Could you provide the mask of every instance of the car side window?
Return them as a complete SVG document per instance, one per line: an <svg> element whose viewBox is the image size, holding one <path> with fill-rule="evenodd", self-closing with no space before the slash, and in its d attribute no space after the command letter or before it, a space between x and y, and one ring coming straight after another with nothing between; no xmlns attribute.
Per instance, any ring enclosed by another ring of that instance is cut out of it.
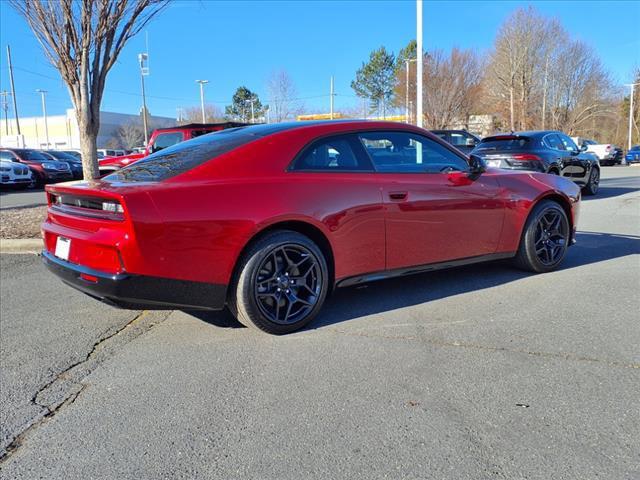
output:
<svg viewBox="0 0 640 480"><path fill-rule="evenodd" d="M476 142L474 138L471 135L457 132L453 132L449 134L451 139L450 143L457 147L462 146L464 147L475 146Z"/></svg>
<svg viewBox="0 0 640 480"><path fill-rule="evenodd" d="M564 151L566 149L565 148L564 144L560 138L557 134L549 134L544 137L544 141L547 146L548 147L552 149Z"/></svg>
<svg viewBox="0 0 640 480"><path fill-rule="evenodd" d="M566 150L571 151L576 151L580 150L578 148L571 138L563 134L559 134L559 136L561 140L564 145Z"/></svg>
<svg viewBox="0 0 640 480"><path fill-rule="evenodd" d="M292 170L297 171L372 171L372 167L363 155L358 155L357 150L357 140L352 136L344 135L322 139L317 141L305 148L295 161Z"/></svg>
<svg viewBox="0 0 640 480"><path fill-rule="evenodd" d="M465 160L437 142L413 133L394 131L392 132L366 132L359 134L360 139L370 157L376 171L383 173L438 173L453 170L468 171L468 164Z"/></svg>

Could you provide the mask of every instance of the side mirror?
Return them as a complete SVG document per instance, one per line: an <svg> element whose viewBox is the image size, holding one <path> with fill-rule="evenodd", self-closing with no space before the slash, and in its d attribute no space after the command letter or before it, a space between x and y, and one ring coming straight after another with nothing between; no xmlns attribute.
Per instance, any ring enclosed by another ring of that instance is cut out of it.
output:
<svg viewBox="0 0 640 480"><path fill-rule="evenodd" d="M586 144L582 144L582 145L579 149L580 152L584 152L588 150L588 145Z"/></svg>
<svg viewBox="0 0 640 480"><path fill-rule="evenodd" d="M480 175L486 171L486 166L483 160L479 155L471 154L469 158L470 172L473 175Z"/></svg>

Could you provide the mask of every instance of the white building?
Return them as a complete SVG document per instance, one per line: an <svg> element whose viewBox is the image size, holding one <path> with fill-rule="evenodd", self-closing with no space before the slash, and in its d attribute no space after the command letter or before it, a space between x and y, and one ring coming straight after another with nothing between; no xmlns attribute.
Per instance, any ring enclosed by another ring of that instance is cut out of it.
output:
<svg viewBox="0 0 640 480"><path fill-rule="evenodd" d="M53 115L47 117L47 128L45 128L44 116L19 118L21 132L21 136L17 135L15 119L8 119L8 125L5 125L5 119L0 120L0 145L6 147L45 148L60 149L64 148L75 149L80 149L80 139L79 130L73 109L68 109L64 115ZM100 111L100 128L97 143L98 148L105 148L110 139L118 136L118 130L121 126L131 124L141 124L141 116ZM149 116L149 124L151 128L161 128L176 125L176 119L168 117ZM48 133L48 146L47 143L47 131Z"/></svg>

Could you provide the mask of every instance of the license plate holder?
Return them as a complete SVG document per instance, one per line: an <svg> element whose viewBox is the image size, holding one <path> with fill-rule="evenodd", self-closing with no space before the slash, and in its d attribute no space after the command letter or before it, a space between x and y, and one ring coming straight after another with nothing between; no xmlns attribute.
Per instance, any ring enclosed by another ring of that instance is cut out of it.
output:
<svg viewBox="0 0 640 480"><path fill-rule="evenodd" d="M68 260L70 251L71 243L70 239L64 237L58 236L56 242L55 252L55 256L64 260Z"/></svg>

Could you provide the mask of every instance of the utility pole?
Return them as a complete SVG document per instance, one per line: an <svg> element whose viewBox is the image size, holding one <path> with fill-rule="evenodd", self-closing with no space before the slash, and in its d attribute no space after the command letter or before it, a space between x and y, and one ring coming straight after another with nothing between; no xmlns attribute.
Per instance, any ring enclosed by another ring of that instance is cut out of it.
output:
<svg viewBox="0 0 640 480"><path fill-rule="evenodd" d="M148 125L147 110L146 101L145 86L144 77L149 74L148 66L146 68L145 63L148 59L148 53L139 53L138 56L141 78L142 103L143 115L143 125L145 146L149 145L148 144Z"/></svg>
<svg viewBox="0 0 640 480"><path fill-rule="evenodd" d="M200 94L201 106L202 124L206 123L205 107L204 100L204 85L210 82L207 80L196 80L196 81L200 86Z"/></svg>
<svg viewBox="0 0 640 480"><path fill-rule="evenodd" d="M19 122L19 118L17 106L17 102L15 93L15 89L13 71L10 47L11 46L7 45L7 50L8 66L10 79L11 93L13 100L14 111L17 130L17 134L21 136L21 131Z"/></svg>
<svg viewBox="0 0 640 480"><path fill-rule="evenodd" d="M251 123L255 123L254 109L254 105L255 99L253 98L249 98L251 99L245 99L245 105L248 103L250 103L251 107Z"/></svg>
<svg viewBox="0 0 640 480"><path fill-rule="evenodd" d="M418 127L423 127L423 17L423 0L416 0L417 26L416 30L417 40L417 90L416 99L417 121L416 123Z"/></svg>
<svg viewBox="0 0 640 480"><path fill-rule="evenodd" d="M405 101L405 122L409 124L410 111L409 90L409 86L410 64L412 62L417 61L417 59L405 59L406 68Z"/></svg>
<svg viewBox="0 0 640 480"><path fill-rule="evenodd" d="M2 98L2 110L4 111L5 129L7 137L9 135L8 122L8 101L7 97L9 94L6 90L1 92L0 91L0 95Z"/></svg>
<svg viewBox="0 0 640 480"><path fill-rule="evenodd" d="M334 118L334 78L332 75L330 78L330 119L333 120Z"/></svg>
<svg viewBox="0 0 640 480"><path fill-rule="evenodd" d="M45 90L37 89L35 92L40 93L42 102L42 108L44 120L45 129L46 147L48 150L49 146L49 142L48 125L46 107L46 103L45 98L47 91Z"/></svg>
<svg viewBox="0 0 640 480"><path fill-rule="evenodd" d="M634 101L634 87L640 85L640 83L634 83L630 84L625 84L625 86L629 86L631 90L630 95L629 123L628 128L628 150L630 150L632 146L632 132L634 113L633 115Z"/></svg>

